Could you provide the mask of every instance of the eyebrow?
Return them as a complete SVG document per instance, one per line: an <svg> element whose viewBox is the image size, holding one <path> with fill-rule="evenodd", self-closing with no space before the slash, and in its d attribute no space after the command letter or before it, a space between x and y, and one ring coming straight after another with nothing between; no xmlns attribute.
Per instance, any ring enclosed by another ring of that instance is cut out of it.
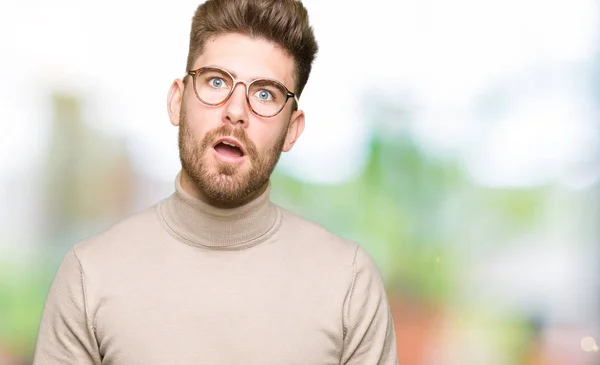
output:
<svg viewBox="0 0 600 365"><path fill-rule="evenodd" d="M208 65L202 66L200 67L212 67L219 68L225 70L231 74L235 79L238 79L238 75L235 72L228 69L220 65L212 64ZM249 81L251 82L260 79L274 80L279 82L280 83L289 90L290 90L285 84L284 82L273 78L267 77L261 76L263 77L255 77L249 80L243 80L245 81ZM291 92L295 94L295 93L296 92L292 91Z"/></svg>
<svg viewBox="0 0 600 365"><path fill-rule="evenodd" d="M219 65L213 65L208 65L203 67L215 67L220 68L227 71L228 72L236 79L238 79L239 78L236 72L233 71L229 69ZM245 81L253 81L259 79L263 79L276 80L276 79L269 77L262 76L260 77L255 77L250 79ZM284 82L280 81L278 82L282 82L282 83Z"/></svg>

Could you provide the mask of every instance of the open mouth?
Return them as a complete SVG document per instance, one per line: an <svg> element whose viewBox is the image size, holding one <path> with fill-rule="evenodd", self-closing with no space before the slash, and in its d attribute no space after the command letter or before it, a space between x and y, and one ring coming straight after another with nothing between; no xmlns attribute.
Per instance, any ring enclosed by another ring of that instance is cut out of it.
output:
<svg viewBox="0 0 600 365"><path fill-rule="evenodd" d="M231 160L233 161L238 160L245 156L244 150L237 141L230 139L220 139L217 144L213 147L219 156L226 160Z"/></svg>

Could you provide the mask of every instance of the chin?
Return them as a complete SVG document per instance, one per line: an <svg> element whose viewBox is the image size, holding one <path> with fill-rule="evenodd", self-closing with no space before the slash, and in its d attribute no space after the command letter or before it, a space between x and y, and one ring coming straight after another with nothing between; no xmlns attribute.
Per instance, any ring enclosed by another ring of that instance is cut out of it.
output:
<svg viewBox="0 0 600 365"><path fill-rule="evenodd" d="M242 165L234 165L220 162L212 169L216 175L225 175L223 176L231 177L243 175L247 175L247 169Z"/></svg>

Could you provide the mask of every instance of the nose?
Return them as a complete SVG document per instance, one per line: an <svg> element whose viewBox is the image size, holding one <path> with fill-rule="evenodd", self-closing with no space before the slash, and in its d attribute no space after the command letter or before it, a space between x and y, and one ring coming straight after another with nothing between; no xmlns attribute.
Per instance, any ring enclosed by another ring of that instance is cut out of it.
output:
<svg viewBox="0 0 600 365"><path fill-rule="evenodd" d="M246 85L242 82L238 82L235 86L233 91L226 103L223 116L224 122L234 124L240 124L244 127L248 125L249 108L247 103L246 94Z"/></svg>

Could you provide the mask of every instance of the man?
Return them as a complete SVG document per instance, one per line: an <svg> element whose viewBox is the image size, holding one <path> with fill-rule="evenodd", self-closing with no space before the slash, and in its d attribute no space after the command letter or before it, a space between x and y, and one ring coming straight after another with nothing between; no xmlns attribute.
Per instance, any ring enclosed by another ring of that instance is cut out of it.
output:
<svg viewBox="0 0 600 365"><path fill-rule="evenodd" d="M303 131L306 116L298 107L298 99L309 75L317 47L304 5L293 0L209 0L197 9L192 25L186 76L173 82L167 99L171 123L179 127L179 144L182 169L175 182L175 193L157 205L122 222L102 234L75 245L62 262L50 290L42 318L34 358L34 365L74 364L141 365L241 364L252 365L397 364L394 328L382 280L372 260L359 245L345 240L269 202L270 176L282 151L289 152Z"/></svg>

